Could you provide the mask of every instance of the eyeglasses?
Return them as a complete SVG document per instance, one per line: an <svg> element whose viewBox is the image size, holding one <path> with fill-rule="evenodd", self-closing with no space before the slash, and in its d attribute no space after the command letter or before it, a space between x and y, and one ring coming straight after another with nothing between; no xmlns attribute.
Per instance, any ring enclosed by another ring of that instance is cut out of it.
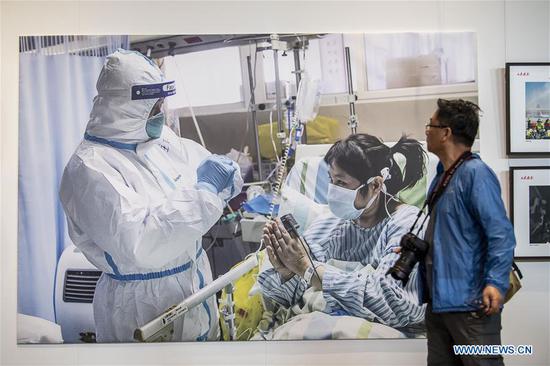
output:
<svg viewBox="0 0 550 366"><path fill-rule="evenodd" d="M425 129L427 130L431 128L438 128L442 129L444 128L448 128L449 126L440 125L436 125L429 123L425 125Z"/></svg>

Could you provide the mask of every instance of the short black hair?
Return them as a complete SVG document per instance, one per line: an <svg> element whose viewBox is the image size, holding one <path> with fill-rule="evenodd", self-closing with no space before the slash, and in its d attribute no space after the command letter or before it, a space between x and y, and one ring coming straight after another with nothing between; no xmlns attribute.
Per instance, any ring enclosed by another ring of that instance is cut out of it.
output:
<svg viewBox="0 0 550 366"><path fill-rule="evenodd" d="M480 110L479 106L472 102L463 100L462 99L452 100L438 99L437 104L438 108L437 113L437 118L443 126L450 127L454 138L456 142L461 143L469 147L473 146L479 125L479 114Z"/></svg>

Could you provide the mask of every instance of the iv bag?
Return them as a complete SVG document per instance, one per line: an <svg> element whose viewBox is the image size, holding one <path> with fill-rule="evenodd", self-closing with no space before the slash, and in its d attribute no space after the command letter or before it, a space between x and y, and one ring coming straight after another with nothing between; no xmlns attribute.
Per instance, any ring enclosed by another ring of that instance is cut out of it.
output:
<svg viewBox="0 0 550 366"><path fill-rule="evenodd" d="M320 80L312 78L305 72L300 82L296 99L296 117L302 124L312 120L317 116L319 110L320 96Z"/></svg>

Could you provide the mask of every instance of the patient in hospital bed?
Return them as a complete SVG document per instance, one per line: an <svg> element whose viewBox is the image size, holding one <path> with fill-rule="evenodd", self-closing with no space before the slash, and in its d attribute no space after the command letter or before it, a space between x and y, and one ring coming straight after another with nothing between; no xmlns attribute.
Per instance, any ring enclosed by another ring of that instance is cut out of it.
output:
<svg viewBox="0 0 550 366"><path fill-rule="evenodd" d="M270 332L269 339L408 337L417 336L423 332L424 308L419 300L416 265L406 285L385 274L400 256L394 252L403 235L408 232L419 211L417 207L401 202L397 197L400 192L417 184L424 176L426 155L419 141L402 137L391 149L377 138L366 134L355 134L335 143L323 159L328 164L330 180L327 197L329 212L316 218L308 226L303 235L313 260L312 266L303 247L285 231L278 220L265 226L263 238L272 268L265 269L258 275L258 283L266 303L272 302L271 311L286 314L281 318L264 323L264 333ZM401 167L395 160L401 153L406 163Z"/></svg>

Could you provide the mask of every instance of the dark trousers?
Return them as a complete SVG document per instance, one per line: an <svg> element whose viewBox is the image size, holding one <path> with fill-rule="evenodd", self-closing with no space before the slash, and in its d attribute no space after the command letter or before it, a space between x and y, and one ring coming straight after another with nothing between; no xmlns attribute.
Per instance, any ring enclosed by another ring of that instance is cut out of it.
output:
<svg viewBox="0 0 550 366"><path fill-rule="evenodd" d="M504 366L502 355L467 355L459 356L454 354L453 345L500 345L501 317L500 313L490 316L485 316L478 312L433 313L429 303L426 312L426 321L428 345L428 366L446 366L451 365L478 366L495 365Z"/></svg>

